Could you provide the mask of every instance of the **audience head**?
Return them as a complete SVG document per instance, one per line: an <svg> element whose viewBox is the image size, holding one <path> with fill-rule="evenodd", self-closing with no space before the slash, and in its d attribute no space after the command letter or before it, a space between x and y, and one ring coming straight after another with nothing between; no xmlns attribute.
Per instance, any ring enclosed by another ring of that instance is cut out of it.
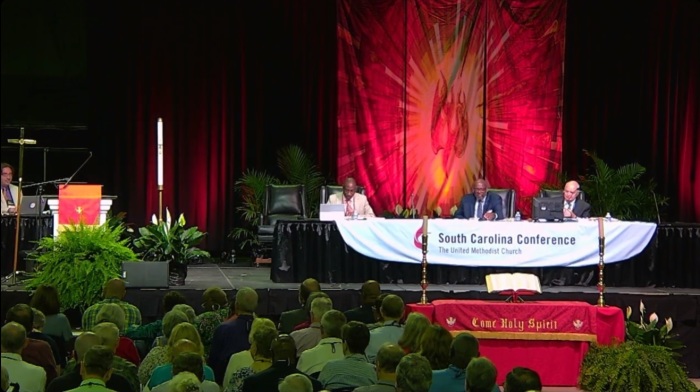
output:
<svg viewBox="0 0 700 392"><path fill-rule="evenodd" d="M450 363L450 350L453 339L451 333L441 326L436 324L434 324L427 327L420 340L420 354L426 358L430 363L433 370L438 370L447 368Z"/></svg>
<svg viewBox="0 0 700 392"><path fill-rule="evenodd" d="M344 197L348 200L352 198L356 192L357 188L357 185L355 180L356 179L348 177L344 182L343 187L343 193Z"/></svg>
<svg viewBox="0 0 700 392"><path fill-rule="evenodd" d="M74 346L75 355L78 362L82 361L85 355L89 349L95 346L100 345L102 341L101 337L93 332L89 331L85 331L78 336L75 341Z"/></svg>
<svg viewBox="0 0 700 392"><path fill-rule="evenodd" d="M87 350L81 364L80 372L83 379L92 378L98 378L107 381L112 373L112 367L114 356L114 351L109 347L101 345L96 345Z"/></svg>
<svg viewBox="0 0 700 392"><path fill-rule="evenodd" d="M346 316L341 312L337 310L331 310L326 312L321 319L321 329L322 337L325 338L331 337L334 338L342 338L342 330L347 321Z"/></svg>
<svg viewBox="0 0 700 392"><path fill-rule="evenodd" d="M420 351L420 340L425 330L431 323L429 319L426 316L419 312L413 312L408 315L404 328L404 331L398 343L403 349L410 353Z"/></svg>
<svg viewBox="0 0 700 392"><path fill-rule="evenodd" d="M168 343L170 358L172 358L177 355L175 348L175 345L181 340L187 340L196 346L195 352L201 355L204 355L204 348L199 333L193 325L189 323L180 323L174 327L168 339Z"/></svg>
<svg viewBox="0 0 700 392"><path fill-rule="evenodd" d="M257 317L253 320L249 334L249 342L252 346L253 342L253 336L257 329L264 327L267 327L275 329L276 327L273 321L267 318Z"/></svg>
<svg viewBox="0 0 700 392"><path fill-rule="evenodd" d="M124 331L126 327L126 315L122 307L115 303L104 303L101 307L97 314L96 319L96 323L107 322L112 323L116 325L120 332Z"/></svg>
<svg viewBox="0 0 700 392"><path fill-rule="evenodd" d="M217 287L210 287L203 292L202 299L202 308L206 311L218 311L229 306L228 302L228 298L225 292L221 288Z"/></svg>
<svg viewBox="0 0 700 392"><path fill-rule="evenodd" d="M31 332L33 327L33 322L34 316L32 308L29 305L20 303L15 305L9 309L6 315L6 321L9 322L13 321L18 323L23 326L26 332L27 333Z"/></svg>
<svg viewBox="0 0 700 392"><path fill-rule="evenodd" d="M528 368L520 367L515 367L511 372L506 375L504 387L504 392L515 392L542 391L542 384L538 373Z"/></svg>
<svg viewBox="0 0 700 392"><path fill-rule="evenodd" d="M258 295L256 291L251 288L247 287L243 287L236 292L235 303L235 308L236 314L253 314L257 308L258 304Z"/></svg>
<svg viewBox="0 0 700 392"><path fill-rule="evenodd" d="M194 323L196 316L195 310L189 305L187 304L178 304L173 307L173 310L179 311L186 315L188 319L188 322L193 323Z"/></svg>
<svg viewBox="0 0 700 392"><path fill-rule="evenodd" d="M9 387L10 387L9 374L7 370L4 366L1 366L0 375L1 375L0 380L0 389L1 387L3 391L8 391Z"/></svg>
<svg viewBox="0 0 700 392"><path fill-rule="evenodd" d="M305 305L311 293L322 291L319 283L316 279L308 278L301 283L299 290L299 302L303 305Z"/></svg>
<svg viewBox="0 0 700 392"><path fill-rule="evenodd" d="M396 369L396 392L428 392L432 383L432 372L430 364L427 359L418 354L413 353L405 356L401 359Z"/></svg>
<svg viewBox="0 0 700 392"><path fill-rule="evenodd" d="M182 352L173 358L172 363L173 375L176 375L182 372L189 372L195 375L200 381L204 381L204 360L202 356L194 352Z"/></svg>
<svg viewBox="0 0 700 392"><path fill-rule="evenodd" d="M563 193L565 201L573 201L579 196L580 192L580 187L578 182L574 181L570 181L565 184L565 185Z"/></svg>
<svg viewBox="0 0 700 392"><path fill-rule="evenodd" d="M32 308L33 314L34 314L33 321L33 330L36 330L40 332L43 330L46 320L45 314L41 311L35 308Z"/></svg>
<svg viewBox="0 0 700 392"><path fill-rule="evenodd" d="M313 387L311 382L307 376L299 373L295 373L285 377L278 387L278 392L313 392Z"/></svg>
<svg viewBox="0 0 700 392"><path fill-rule="evenodd" d="M450 363L454 366L460 369L465 369L473 358L479 357L479 344L477 339L472 334L464 332L457 335L453 340L450 349Z"/></svg>
<svg viewBox="0 0 700 392"><path fill-rule="evenodd" d="M377 281L373 280L368 280L362 285L361 292L362 305L373 306L377 299L381 294L381 290L380 285Z"/></svg>
<svg viewBox="0 0 700 392"><path fill-rule="evenodd" d="M178 310L171 310L167 312L163 318L162 325L162 331L165 338L168 339L170 336L174 328L181 323L188 323L189 321L187 315L182 312Z"/></svg>
<svg viewBox="0 0 700 392"><path fill-rule="evenodd" d="M179 339L173 343L168 352L169 356L169 361L172 362L172 358L176 357L180 354L188 352L196 354L202 356L201 351L200 345L188 339Z"/></svg>
<svg viewBox="0 0 700 392"><path fill-rule="evenodd" d="M311 306L311 320L314 322L320 322L324 314L329 311L333 309L333 305L330 298L325 298L321 297L313 299Z"/></svg>
<svg viewBox="0 0 700 392"><path fill-rule="evenodd" d="M384 322L383 317L381 314L381 307L383 300L390 294L386 293L383 293L378 296L373 306L373 310L374 318L376 322Z"/></svg>
<svg viewBox="0 0 700 392"><path fill-rule="evenodd" d="M20 354L27 343L27 332L22 324L15 322L7 322L0 330L0 345L3 353L11 353Z"/></svg>
<svg viewBox="0 0 700 392"><path fill-rule="evenodd" d="M274 327L265 326L256 329L252 336L253 340L250 348L250 352L253 357L258 357L266 359L272 359L272 351L271 349L272 343L278 336L278 330Z"/></svg>
<svg viewBox="0 0 700 392"><path fill-rule="evenodd" d="M110 348L116 352L119 340L119 330L117 326L113 323L109 322L103 322L98 324L93 328L93 332L101 338L101 344Z"/></svg>
<svg viewBox="0 0 700 392"><path fill-rule="evenodd" d="M364 354L370 340L370 333L368 328L363 322L351 321L344 325L342 329L342 335L344 351L345 355L354 354Z"/></svg>
<svg viewBox="0 0 700 392"><path fill-rule="evenodd" d="M484 357L481 357L472 359L467 367L467 377L465 381L466 392L491 392L493 389L496 382L497 373L494 364L488 359Z"/></svg>
<svg viewBox="0 0 700 392"><path fill-rule="evenodd" d="M296 363L296 346L292 336L286 335L279 335L273 342L271 346L273 357L273 362L286 362L290 366L294 366Z"/></svg>
<svg viewBox="0 0 700 392"><path fill-rule="evenodd" d="M173 377L169 384L170 389L169 390L173 392L201 392L201 383L198 377L194 374L190 372L185 371L179 373Z"/></svg>
<svg viewBox="0 0 700 392"><path fill-rule="evenodd" d="M396 369L401 360L406 355L399 345L387 343L381 346L375 359L376 365L377 378L381 380L384 379L394 379L395 377Z"/></svg>
<svg viewBox="0 0 700 392"><path fill-rule="evenodd" d="M163 306L163 313L166 313L173 309L174 306L178 304L185 304L187 301L183 294L178 291L173 290L168 292L164 295L162 304Z"/></svg>
<svg viewBox="0 0 700 392"><path fill-rule="evenodd" d="M382 317L384 321L400 320L403 316L404 308L404 304L403 300L398 295L390 294L385 297L382 303L380 310Z"/></svg>
<svg viewBox="0 0 700 392"><path fill-rule="evenodd" d="M121 279L117 278L113 278L107 282L104 286L103 291L103 297L106 299L115 299L122 300L126 293L126 286L125 282Z"/></svg>
<svg viewBox="0 0 700 392"><path fill-rule="evenodd" d="M59 294L55 286L51 285L39 285L32 296L30 303L31 307L42 311L47 316L58 314L60 310Z"/></svg>
<svg viewBox="0 0 700 392"><path fill-rule="evenodd" d="M330 299L330 297L325 293L321 291L316 291L318 292L312 292L307 299L304 305L304 309L307 315L311 313L311 306L314 300L318 298L326 298Z"/></svg>
<svg viewBox="0 0 700 392"><path fill-rule="evenodd" d="M474 195L477 200L484 200L485 197L488 191L488 184L486 180L484 179L478 179L474 182L473 187Z"/></svg>

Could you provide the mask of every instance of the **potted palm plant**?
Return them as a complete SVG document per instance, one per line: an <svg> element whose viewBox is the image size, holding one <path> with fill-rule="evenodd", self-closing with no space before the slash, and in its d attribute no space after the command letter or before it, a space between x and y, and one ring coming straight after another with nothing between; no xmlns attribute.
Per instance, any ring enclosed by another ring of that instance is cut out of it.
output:
<svg viewBox="0 0 700 392"><path fill-rule="evenodd" d="M184 285L187 274L187 270L189 263L196 259L209 258L209 253L197 247L206 235L195 227L185 228L186 222L184 214L180 214L177 220L172 221L169 212L166 208L166 220L159 222L154 214L151 225L139 228L139 237L134 240L134 245L137 249L142 260L153 262L169 262L168 268L171 285Z"/></svg>

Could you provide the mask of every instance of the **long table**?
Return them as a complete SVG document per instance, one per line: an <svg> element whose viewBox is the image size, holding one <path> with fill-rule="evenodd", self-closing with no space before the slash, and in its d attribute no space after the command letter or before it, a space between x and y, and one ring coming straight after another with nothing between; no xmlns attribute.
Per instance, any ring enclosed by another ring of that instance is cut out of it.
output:
<svg viewBox="0 0 700 392"><path fill-rule="evenodd" d="M625 331L623 311L616 307L598 307L582 302L561 301L537 301L520 303L462 300L437 300L428 305L412 304L407 305L407 312L421 312L433 322L441 325L455 335L464 332L470 333L479 339L481 355L489 358L495 365L498 371L497 383L503 384L506 375L516 366L527 367L538 372L544 385L551 386L576 386L582 361L591 343L606 345L624 341Z"/></svg>

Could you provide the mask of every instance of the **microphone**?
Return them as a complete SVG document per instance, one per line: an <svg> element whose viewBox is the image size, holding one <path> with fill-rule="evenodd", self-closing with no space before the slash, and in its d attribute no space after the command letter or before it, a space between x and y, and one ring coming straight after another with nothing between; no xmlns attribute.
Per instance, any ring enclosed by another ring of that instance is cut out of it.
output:
<svg viewBox="0 0 700 392"><path fill-rule="evenodd" d="M78 168L66 181L65 184L62 185L61 189L65 189L75 176L86 164L91 158L93 154L90 150L89 155L87 158Z"/></svg>
<svg viewBox="0 0 700 392"><path fill-rule="evenodd" d="M654 191L652 189L652 194L654 199L656 211L657 213L657 224L660 225L661 223L660 214L657 199Z"/></svg>

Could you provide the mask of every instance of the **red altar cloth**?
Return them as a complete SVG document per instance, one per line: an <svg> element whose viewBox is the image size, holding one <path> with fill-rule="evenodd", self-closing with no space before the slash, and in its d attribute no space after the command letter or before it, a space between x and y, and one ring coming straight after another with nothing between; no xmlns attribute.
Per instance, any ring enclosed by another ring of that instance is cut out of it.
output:
<svg viewBox="0 0 700 392"><path fill-rule="evenodd" d="M539 301L520 303L460 300L437 300L427 305L407 304L407 312L421 312L434 322L438 323L453 333L468 332L480 339L480 354L493 361L498 371L497 383L501 386L507 373L517 366L528 367L538 372L544 385L551 386L576 386L581 364L591 342L602 344L624 341L625 332L623 311L615 307L598 307L582 302Z"/></svg>

